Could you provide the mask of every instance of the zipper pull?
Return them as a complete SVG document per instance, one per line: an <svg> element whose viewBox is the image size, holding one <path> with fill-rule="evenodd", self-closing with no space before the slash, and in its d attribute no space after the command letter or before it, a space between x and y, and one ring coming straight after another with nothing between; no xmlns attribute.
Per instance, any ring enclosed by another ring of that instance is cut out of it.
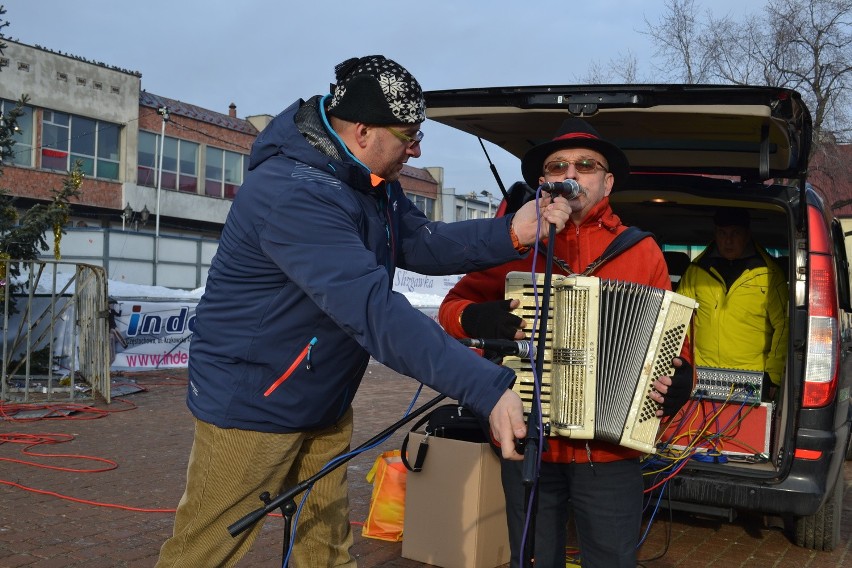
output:
<svg viewBox="0 0 852 568"><path fill-rule="evenodd" d="M317 338L313 337L309 343L306 358L306 370L312 370L311 359L311 352L313 347L317 342Z"/></svg>
<svg viewBox="0 0 852 568"><path fill-rule="evenodd" d="M264 398L272 394L284 381L288 379L293 372L304 359L308 358L307 368L310 369L310 353L313 346L317 343L317 338L313 337L291 364L291 365L264 393Z"/></svg>

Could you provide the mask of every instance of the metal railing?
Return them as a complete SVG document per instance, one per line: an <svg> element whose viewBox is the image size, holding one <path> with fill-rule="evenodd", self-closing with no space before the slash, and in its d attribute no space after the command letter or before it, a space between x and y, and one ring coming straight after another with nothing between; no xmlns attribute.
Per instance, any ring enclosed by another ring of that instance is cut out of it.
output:
<svg viewBox="0 0 852 568"><path fill-rule="evenodd" d="M108 285L105 269L93 265L55 261L0 260L0 274L4 275L1 287L3 309L2 384L0 395L1 401L32 402L102 398L109 404L111 400L110 377ZM14 275L17 266L20 275Z"/></svg>

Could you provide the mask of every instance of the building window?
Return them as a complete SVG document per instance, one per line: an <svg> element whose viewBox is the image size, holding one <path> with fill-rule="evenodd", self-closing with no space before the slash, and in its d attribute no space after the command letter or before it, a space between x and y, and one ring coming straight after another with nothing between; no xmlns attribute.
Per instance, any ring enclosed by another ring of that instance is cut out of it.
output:
<svg viewBox="0 0 852 568"><path fill-rule="evenodd" d="M193 193L198 193L198 160L199 144L188 141L166 136L163 143L162 176L160 183L161 188ZM159 135L141 130L139 134L137 184L151 187L157 187L157 172L159 157Z"/></svg>
<svg viewBox="0 0 852 568"><path fill-rule="evenodd" d="M42 169L69 171L76 160L83 163L82 171L85 175L107 179L118 180L120 157L119 151L120 135L118 125L45 109L43 113L41 163Z"/></svg>
<svg viewBox="0 0 852 568"><path fill-rule="evenodd" d="M69 141L69 133L70 115L46 110L43 112L42 131L42 157L41 166L45 169L68 171Z"/></svg>
<svg viewBox="0 0 852 568"><path fill-rule="evenodd" d="M98 122L95 127L96 136L95 177L109 179L117 180L119 176L120 154L119 156L120 140L119 125L102 122ZM74 125L72 122L72 136L74 132ZM73 155L71 159L76 159Z"/></svg>
<svg viewBox="0 0 852 568"><path fill-rule="evenodd" d="M93 176L95 173L95 153L96 121L85 118L80 118L74 121L74 127L71 131L71 136L70 145L72 156L72 165L77 158L83 163L82 170L86 175Z"/></svg>
<svg viewBox="0 0 852 568"><path fill-rule="evenodd" d="M198 194L198 167L199 145L198 143L183 140L179 140L179 152L178 165L179 169L178 186L179 191Z"/></svg>
<svg viewBox="0 0 852 568"><path fill-rule="evenodd" d="M158 136L152 133L140 130L138 135L137 178L137 184L150 187L156 187L157 150L158 146L157 142Z"/></svg>
<svg viewBox="0 0 852 568"><path fill-rule="evenodd" d="M33 146L34 124L33 109L26 105L21 108L24 112L17 120L17 129L14 134L13 138L15 143L12 147L11 163L27 167L32 167L33 163ZM16 103L11 101L4 100L0 100L0 113L5 116L16 107Z"/></svg>
<svg viewBox="0 0 852 568"><path fill-rule="evenodd" d="M435 206L436 200L420 195L409 193L407 196L426 216L429 220L435 220Z"/></svg>
<svg viewBox="0 0 852 568"><path fill-rule="evenodd" d="M205 188L205 194L209 196L218 197L222 197L223 193L222 187L223 173L223 157L224 151L220 149L208 147L206 151Z"/></svg>
<svg viewBox="0 0 852 568"><path fill-rule="evenodd" d="M239 187L242 183L247 162L247 157L241 154L208 146L206 149L205 194L214 197L222 197L232 199L236 196Z"/></svg>

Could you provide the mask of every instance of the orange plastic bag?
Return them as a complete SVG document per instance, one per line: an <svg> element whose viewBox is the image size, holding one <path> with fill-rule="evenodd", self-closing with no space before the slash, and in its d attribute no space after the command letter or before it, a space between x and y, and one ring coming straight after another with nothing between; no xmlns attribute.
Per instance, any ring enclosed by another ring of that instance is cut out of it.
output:
<svg viewBox="0 0 852 568"><path fill-rule="evenodd" d="M362 528L362 536L387 541L398 542L402 540L404 519L406 479L407 471L401 461L400 450L391 450L383 453L376 459L371 469L366 476L366 480L373 484L373 488L368 516Z"/></svg>

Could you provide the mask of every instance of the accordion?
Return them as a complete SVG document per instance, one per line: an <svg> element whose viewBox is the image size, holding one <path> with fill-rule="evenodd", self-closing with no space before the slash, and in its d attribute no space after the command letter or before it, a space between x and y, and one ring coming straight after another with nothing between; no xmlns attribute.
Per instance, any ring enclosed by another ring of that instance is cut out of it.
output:
<svg viewBox="0 0 852 568"><path fill-rule="evenodd" d="M697 305L694 300L670 291L628 282L583 276L557 276L552 277L550 307L547 322L536 323L537 333L547 332L539 385L542 421L549 424L550 434L569 438L602 440L647 453L654 453L660 422L656 414L659 404L649 397L657 377L673 373L672 358L680 354L692 315ZM530 273L512 272L507 275L505 297L520 300L520 306L514 312L529 322L536 321L544 286L544 275L538 274L534 283ZM513 389L522 399L525 412L529 413L535 394L534 360L506 356L503 363L514 370L517 376Z"/></svg>

